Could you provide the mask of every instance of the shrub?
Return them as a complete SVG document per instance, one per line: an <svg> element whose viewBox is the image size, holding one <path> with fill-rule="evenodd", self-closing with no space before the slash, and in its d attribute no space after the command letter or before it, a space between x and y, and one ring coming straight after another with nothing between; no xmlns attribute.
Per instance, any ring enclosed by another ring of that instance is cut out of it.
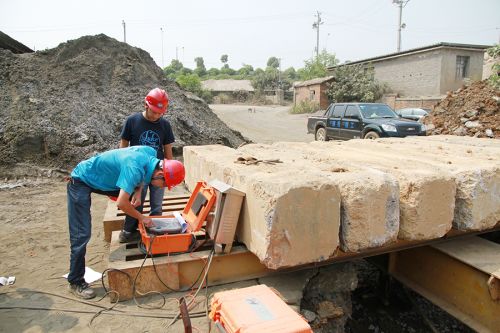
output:
<svg viewBox="0 0 500 333"><path fill-rule="evenodd" d="M314 101L304 100L298 103L299 104L294 105L290 111L290 113L295 114L312 113L318 111L320 108L319 103L318 103Z"/></svg>

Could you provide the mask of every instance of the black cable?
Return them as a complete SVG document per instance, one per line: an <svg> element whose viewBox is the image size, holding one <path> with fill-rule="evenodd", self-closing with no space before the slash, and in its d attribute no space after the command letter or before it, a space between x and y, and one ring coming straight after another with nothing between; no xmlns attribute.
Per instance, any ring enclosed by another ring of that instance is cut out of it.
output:
<svg viewBox="0 0 500 333"><path fill-rule="evenodd" d="M90 310L76 310L66 309L52 308L38 307L16 306L0 306L0 310L22 310L45 311L53 311L74 313L89 314L95 314L95 312ZM123 316L140 317L147 318L170 319L174 318L174 315L153 315L143 314L135 312L127 312L119 311L114 309L109 312L104 312L100 314ZM195 313L190 313L190 317L199 318L206 316L204 312L193 312Z"/></svg>

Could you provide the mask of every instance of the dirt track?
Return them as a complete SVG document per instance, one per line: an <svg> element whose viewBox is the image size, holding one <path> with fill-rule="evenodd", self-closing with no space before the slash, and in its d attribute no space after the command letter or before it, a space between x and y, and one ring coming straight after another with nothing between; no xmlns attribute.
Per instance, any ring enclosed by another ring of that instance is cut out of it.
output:
<svg viewBox="0 0 500 333"><path fill-rule="evenodd" d="M307 114L288 114L289 106L262 106L232 105L214 104L209 106L216 115L232 129L240 132L245 137L257 143L270 143L278 141L303 142L309 142L314 140L313 134L307 134ZM248 111L254 108L255 112Z"/></svg>

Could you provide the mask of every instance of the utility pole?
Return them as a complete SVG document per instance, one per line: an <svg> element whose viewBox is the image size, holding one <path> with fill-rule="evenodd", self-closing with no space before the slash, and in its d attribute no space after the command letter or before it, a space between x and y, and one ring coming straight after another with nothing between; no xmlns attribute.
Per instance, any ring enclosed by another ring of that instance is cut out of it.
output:
<svg viewBox="0 0 500 333"><path fill-rule="evenodd" d="M124 20L122 20L123 29L123 33L124 43L126 43L126 25Z"/></svg>
<svg viewBox="0 0 500 333"><path fill-rule="evenodd" d="M317 33L316 40L316 50L315 48L316 54L316 59L318 59L319 55L319 26L323 23L321 19L321 14L318 10L316 15L315 15L317 18L316 22L313 23L312 28L315 29L316 29L316 35Z"/></svg>
<svg viewBox="0 0 500 333"><path fill-rule="evenodd" d="M178 46L176 46L176 59L178 62Z"/></svg>
<svg viewBox="0 0 500 333"><path fill-rule="evenodd" d="M279 69L278 74L278 88L281 88L281 58L278 58L279 67L278 71Z"/></svg>
<svg viewBox="0 0 500 333"><path fill-rule="evenodd" d="M164 66L164 46L163 39L164 41L163 36L163 29L164 28L160 27L161 35L161 54L162 58L161 56L162 62L162 69Z"/></svg>
<svg viewBox="0 0 500 333"><path fill-rule="evenodd" d="M393 4L394 4L398 5L399 9L398 22L398 27L397 52L401 52L401 30L405 28L406 24L402 22L402 11L403 7L411 0L393 0Z"/></svg>

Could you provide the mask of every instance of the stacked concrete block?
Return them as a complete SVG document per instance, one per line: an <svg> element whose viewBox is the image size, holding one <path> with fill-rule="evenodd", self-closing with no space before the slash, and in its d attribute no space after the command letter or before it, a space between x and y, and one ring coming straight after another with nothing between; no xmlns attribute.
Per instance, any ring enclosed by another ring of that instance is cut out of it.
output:
<svg viewBox="0 0 500 333"><path fill-rule="evenodd" d="M417 138L369 140L353 140L342 142L251 144L235 149L217 145L185 147L186 182L191 189L198 180L219 179L245 192L246 196L237 234L238 238L270 268L288 267L325 260L333 255L337 246L346 251L354 252L387 245L399 239L418 241L443 237L452 227L466 231L485 230L494 227L500 221L500 149L495 140L458 139L454 137L432 138Z"/></svg>
<svg viewBox="0 0 500 333"><path fill-rule="evenodd" d="M355 148L360 153L372 153L382 157L391 158L402 155L407 162L407 170L415 170L430 167L438 169L446 169L452 176L456 185L456 191L453 226L460 230L471 231L484 230L494 227L500 220L500 156L496 140L486 141L482 139L474 140L470 138L464 139L462 145L456 139L431 137L428 141L413 138L399 139L385 139L368 142L362 142L358 139L345 142L345 146ZM451 144L446 142L452 140Z"/></svg>
<svg viewBox="0 0 500 333"><path fill-rule="evenodd" d="M329 183L339 188L342 200L341 230L340 234L341 250L348 252L356 252L394 242L397 238L399 227L399 188L396 179L390 174L371 168L359 167L347 162L343 159L332 159L327 151L328 148L315 151L309 144L301 143L278 143L273 145L257 144L246 145L237 150L245 156L250 156L264 160L278 159L289 168L297 170L309 170L321 174L324 182Z"/></svg>
<svg viewBox="0 0 500 333"><path fill-rule="evenodd" d="M219 179L246 193L238 227L237 236L267 267L274 269L322 261L332 256L339 245L340 209L340 194L337 187L325 181L321 174L307 170L298 170L282 163L274 165L265 163L247 164L235 163L242 153L224 146L213 145L184 147L184 161L186 168L186 182L189 188L193 189L197 181Z"/></svg>
<svg viewBox="0 0 500 333"><path fill-rule="evenodd" d="M448 170L431 167L423 167L408 169L406 160L396 155L389 158L384 156L378 156L371 151L358 151L352 147L346 149L345 143L333 142L315 142L308 144L295 144L291 145L282 143L274 144L303 155L302 160L307 160L310 165L322 169L331 165L341 165L347 169L358 173L363 170L374 170L392 177L397 180L399 193L399 205L400 211L395 214L400 215L398 238L409 240L423 240L443 237L452 227L456 188L454 180ZM364 198L367 205L374 205L373 199L378 197L375 193ZM349 198L342 192L346 187L341 187L342 199ZM341 225L343 228L345 224L343 220Z"/></svg>

